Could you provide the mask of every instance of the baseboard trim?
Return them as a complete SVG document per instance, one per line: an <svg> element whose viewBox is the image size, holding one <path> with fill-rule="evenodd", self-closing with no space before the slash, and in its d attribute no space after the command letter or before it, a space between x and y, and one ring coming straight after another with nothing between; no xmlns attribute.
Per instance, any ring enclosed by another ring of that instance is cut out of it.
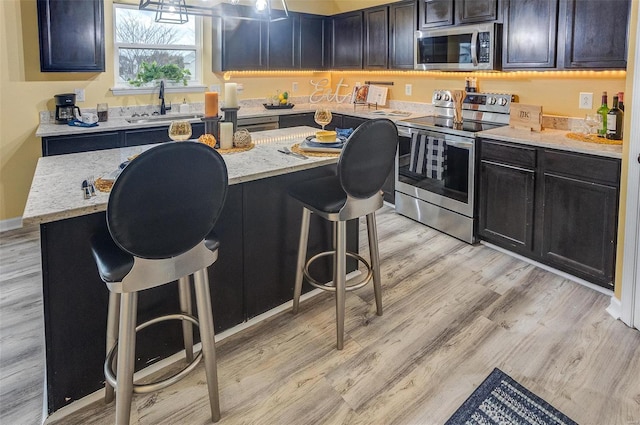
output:
<svg viewBox="0 0 640 425"><path fill-rule="evenodd" d="M621 318L622 312L622 304L620 300L618 299L613 295L612 294L609 307L606 308L606 310L613 318L617 320Z"/></svg>
<svg viewBox="0 0 640 425"><path fill-rule="evenodd" d="M599 286L580 278L565 272L559 270L516 253L510 251L485 241L480 241L481 244L531 264L550 272L599 292L606 295L613 297L613 291Z"/></svg>
<svg viewBox="0 0 640 425"><path fill-rule="evenodd" d="M0 220L0 232L4 232L6 231L18 229L22 227L23 227L22 221L22 217L17 217L8 219L2 220Z"/></svg>

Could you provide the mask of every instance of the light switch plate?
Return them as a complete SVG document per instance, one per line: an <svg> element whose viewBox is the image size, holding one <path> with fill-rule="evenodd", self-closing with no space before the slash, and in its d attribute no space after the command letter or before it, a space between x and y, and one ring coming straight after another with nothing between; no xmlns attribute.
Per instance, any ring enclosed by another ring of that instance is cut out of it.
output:
<svg viewBox="0 0 640 425"><path fill-rule="evenodd" d="M410 96L412 95L412 84L405 84L405 95Z"/></svg>
<svg viewBox="0 0 640 425"><path fill-rule="evenodd" d="M76 96L76 102L84 102L85 100L85 90L80 88L73 89Z"/></svg>
<svg viewBox="0 0 640 425"><path fill-rule="evenodd" d="M294 93L298 91L299 85L298 87L298 82L293 82L292 85L292 92L294 92Z"/></svg>
<svg viewBox="0 0 640 425"><path fill-rule="evenodd" d="M209 90L212 92L220 92L220 86L219 84L209 85Z"/></svg>

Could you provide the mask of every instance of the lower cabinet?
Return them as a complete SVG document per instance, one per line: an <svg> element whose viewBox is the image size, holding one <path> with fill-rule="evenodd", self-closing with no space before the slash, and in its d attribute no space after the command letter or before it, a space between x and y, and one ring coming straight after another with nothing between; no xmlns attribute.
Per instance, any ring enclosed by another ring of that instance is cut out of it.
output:
<svg viewBox="0 0 640 425"><path fill-rule="evenodd" d="M482 139L480 146L478 232L481 239L548 265L609 289L613 288L621 162L617 159L518 145Z"/></svg>
<svg viewBox="0 0 640 425"><path fill-rule="evenodd" d="M315 123L313 111L306 113L282 115L279 118L279 128L286 128L300 126L308 126L318 128L322 127ZM335 128L343 128L343 116L338 114L333 114L331 123L324 128L327 130L335 130Z"/></svg>

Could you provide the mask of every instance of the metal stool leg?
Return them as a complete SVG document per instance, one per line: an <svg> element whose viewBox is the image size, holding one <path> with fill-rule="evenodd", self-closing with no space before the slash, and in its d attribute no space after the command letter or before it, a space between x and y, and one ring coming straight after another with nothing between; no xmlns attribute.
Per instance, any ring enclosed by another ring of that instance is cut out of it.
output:
<svg viewBox="0 0 640 425"><path fill-rule="evenodd" d="M209 285L206 269L197 271L194 275L194 282L196 294L196 300L199 319L203 358L205 365L205 369L207 380L210 404L213 422L219 421L221 416L220 410L218 384L216 356L214 336L214 328Z"/></svg>
<svg viewBox="0 0 640 425"><path fill-rule="evenodd" d="M337 333L337 350L343 350L345 312L346 282L346 221L339 221L334 224L335 232L334 231L335 239L334 272L334 281L336 292L336 311Z"/></svg>
<svg viewBox="0 0 640 425"><path fill-rule="evenodd" d="M107 321L106 350L106 356L117 342L118 336L119 319L120 311L120 293L109 292L108 314ZM113 401L115 397L115 390L105 379L105 403L109 403Z"/></svg>
<svg viewBox="0 0 640 425"><path fill-rule="evenodd" d="M301 295L303 279L303 273L306 257L309 232L309 227L311 211L303 207L302 221L301 223L296 272L293 301L293 306L292 311L294 315L298 312L299 304L299 300Z"/></svg>
<svg viewBox="0 0 640 425"><path fill-rule="evenodd" d="M382 303L382 294L381 283L380 268L379 253L377 233L375 214L375 212L366 215L367 226L369 247L373 277L373 282L377 311L377 316L382 316L383 312Z"/></svg>
<svg viewBox="0 0 640 425"><path fill-rule="evenodd" d="M192 316L192 302L189 281L190 280L189 275L178 279L180 308L183 314L184 313ZM192 362L194 357L193 350L193 326L191 322L182 319L182 324L184 344L186 355L186 362Z"/></svg>
<svg viewBox="0 0 640 425"><path fill-rule="evenodd" d="M132 293L122 293L121 300L117 364L116 405L116 425L128 425L130 421L130 414L132 402L133 388L133 378L135 363L135 349L137 305L137 301L138 295L136 291Z"/></svg>

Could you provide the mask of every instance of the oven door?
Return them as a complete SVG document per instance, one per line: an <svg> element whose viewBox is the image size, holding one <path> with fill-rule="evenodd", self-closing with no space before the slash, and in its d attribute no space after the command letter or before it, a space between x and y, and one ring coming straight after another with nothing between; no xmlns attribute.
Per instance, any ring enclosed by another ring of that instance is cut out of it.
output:
<svg viewBox="0 0 640 425"><path fill-rule="evenodd" d="M410 196L458 213L473 219L474 207L474 175L475 153L475 139L471 137L464 137L446 134L433 131L411 129L411 148L409 152L397 155L396 174L396 190Z"/></svg>

